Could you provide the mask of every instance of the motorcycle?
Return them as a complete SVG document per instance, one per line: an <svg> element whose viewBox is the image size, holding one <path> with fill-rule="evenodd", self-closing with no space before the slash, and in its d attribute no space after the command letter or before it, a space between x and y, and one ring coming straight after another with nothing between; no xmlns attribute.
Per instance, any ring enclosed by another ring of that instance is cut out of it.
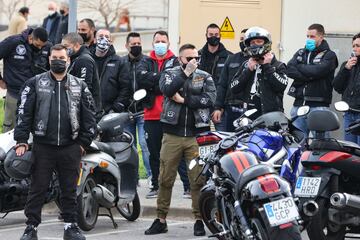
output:
<svg viewBox="0 0 360 240"><path fill-rule="evenodd" d="M137 150L134 143L134 138L131 133L122 129L131 121L144 112L134 113L129 112L111 113L104 116L98 123L98 132L100 137L100 141L93 141L88 152L82 159L77 191L78 199L78 225L83 231L88 231L94 228L99 215L99 207L107 208L108 214L101 215L110 217L114 227L117 228L111 209L114 208L126 219L130 221L134 221L139 217L141 208L139 197L137 191L139 160ZM142 99L146 96L146 90L138 90L134 95L134 99L133 103Z"/></svg>
<svg viewBox="0 0 360 240"><path fill-rule="evenodd" d="M329 110L318 110L310 112L307 116L308 129L315 132L315 136L308 139L305 148L305 152L301 155L302 164L304 168L302 173L296 182L295 194L300 200L299 209L304 220L308 235L311 240L337 240L344 239L347 233L360 233L360 179L359 175L360 169L360 146L354 143L325 137L325 132L337 130L340 126L339 120L336 114ZM350 109L347 104L343 102L339 102L335 104L335 108L340 111L346 111ZM359 121L344 131L351 132L358 131L360 127Z"/></svg>
<svg viewBox="0 0 360 240"><path fill-rule="evenodd" d="M215 193L215 201L209 201L217 207L209 205L200 205L200 212L205 219L211 219L212 222L205 222L212 233L215 233L211 237L217 237L223 239L301 239L298 224L301 220L298 213L297 207L291 193L290 186L287 181L278 176L275 170L268 165L260 163L254 153L245 148L239 151L238 146L239 137L244 135L246 128L222 140L218 143L213 151L201 160L205 162L201 174L205 175L210 171ZM261 121L256 121L251 124L251 128L255 128L265 122ZM191 161L190 168L199 163L200 158ZM211 211L216 211L216 216L211 217Z"/></svg>
<svg viewBox="0 0 360 240"><path fill-rule="evenodd" d="M250 110L233 122L238 131L242 131L242 135L239 136L236 150L242 150L247 149L255 154L261 162L275 168L279 175L289 182L293 191L297 176L300 174L302 167L300 163L301 147L301 142L304 137L304 135L292 127L291 123L282 112L273 112L265 114L256 119L255 122L264 122L255 128L251 127L251 121L248 117L254 113L254 110ZM217 218L217 210L215 202L215 189L213 181L210 179L205 187L202 188L199 201L200 206L203 210L203 220L212 233L216 233L220 231L214 219ZM202 148L211 146L214 149L214 141L218 142L222 139L217 132L203 133L197 138L199 146L200 160L202 157L201 153L210 151L201 150ZM227 133L228 137L231 134ZM208 144L207 146L203 144Z"/></svg>

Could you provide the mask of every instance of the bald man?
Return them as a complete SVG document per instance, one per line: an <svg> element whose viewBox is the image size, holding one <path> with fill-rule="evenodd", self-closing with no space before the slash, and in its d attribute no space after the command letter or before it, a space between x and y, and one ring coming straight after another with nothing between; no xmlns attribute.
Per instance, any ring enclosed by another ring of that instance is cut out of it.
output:
<svg viewBox="0 0 360 240"><path fill-rule="evenodd" d="M53 44L57 43L56 42L56 39L57 31L61 17L59 13L57 11L57 4L54 2L49 2L48 7L48 16L44 19L43 24L42 26L45 28L48 33L49 37L49 41Z"/></svg>

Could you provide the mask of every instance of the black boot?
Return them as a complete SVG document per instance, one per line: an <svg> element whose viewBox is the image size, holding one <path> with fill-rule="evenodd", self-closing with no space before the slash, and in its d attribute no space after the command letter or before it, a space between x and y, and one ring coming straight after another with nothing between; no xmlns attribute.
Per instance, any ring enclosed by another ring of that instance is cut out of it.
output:
<svg viewBox="0 0 360 240"><path fill-rule="evenodd" d="M77 224L73 223L65 230L64 229L64 234L63 239L66 240L84 240L86 239L84 235L81 232Z"/></svg>
<svg viewBox="0 0 360 240"><path fill-rule="evenodd" d="M24 233L20 239L21 240L38 240L37 233L37 228L32 225L27 225L26 229L25 229Z"/></svg>
<svg viewBox="0 0 360 240"><path fill-rule="evenodd" d="M161 223L160 220L161 219L155 219L153 223L150 227L150 228L145 231L145 235L153 235L162 233L166 233L168 230L166 221L165 223Z"/></svg>
<svg viewBox="0 0 360 240"><path fill-rule="evenodd" d="M194 225L194 236L204 236L206 234L204 229L204 225L202 221L203 220L196 220L195 224Z"/></svg>

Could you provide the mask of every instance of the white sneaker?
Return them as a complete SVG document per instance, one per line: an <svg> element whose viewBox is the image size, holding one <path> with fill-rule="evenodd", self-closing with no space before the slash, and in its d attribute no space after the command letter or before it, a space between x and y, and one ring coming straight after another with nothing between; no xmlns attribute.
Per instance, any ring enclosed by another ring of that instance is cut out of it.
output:
<svg viewBox="0 0 360 240"><path fill-rule="evenodd" d="M152 180L152 176L149 176L147 179L147 184L150 189L152 189L153 188L151 178Z"/></svg>

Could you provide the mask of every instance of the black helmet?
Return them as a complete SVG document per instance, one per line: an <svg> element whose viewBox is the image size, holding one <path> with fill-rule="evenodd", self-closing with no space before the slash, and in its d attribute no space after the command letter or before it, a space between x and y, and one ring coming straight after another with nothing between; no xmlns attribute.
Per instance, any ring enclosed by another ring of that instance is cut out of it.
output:
<svg viewBox="0 0 360 240"><path fill-rule="evenodd" d="M21 180L30 176L32 164L33 164L33 160L31 157L31 151L26 151L24 155L20 156L16 156L16 153L14 149L13 149L8 152L4 162L4 165L6 173L12 178L19 180Z"/></svg>
<svg viewBox="0 0 360 240"><path fill-rule="evenodd" d="M269 32L267 30L260 27L251 27L246 31L244 39L245 46L246 48L245 49L247 53L250 57L260 58L266 54L267 53L271 51L271 44L272 44L271 40L271 36ZM266 42L262 45L256 45L250 46L250 42L254 39L262 39Z"/></svg>

